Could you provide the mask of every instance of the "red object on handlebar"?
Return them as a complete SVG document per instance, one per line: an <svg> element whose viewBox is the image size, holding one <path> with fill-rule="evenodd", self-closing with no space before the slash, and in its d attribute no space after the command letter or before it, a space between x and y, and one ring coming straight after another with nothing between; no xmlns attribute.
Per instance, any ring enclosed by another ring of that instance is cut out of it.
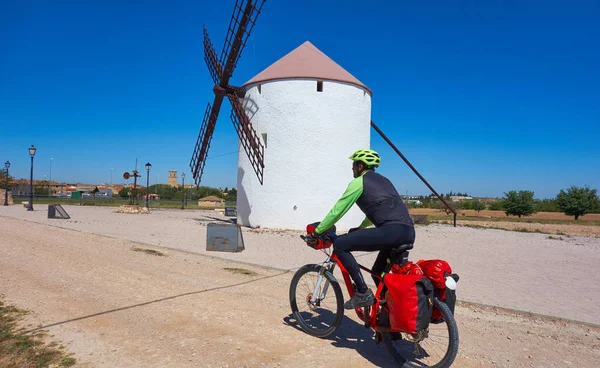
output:
<svg viewBox="0 0 600 368"><path fill-rule="evenodd" d="M314 224L309 224L306 228L308 236L303 238L311 248L319 250L320 249L325 249L330 247L334 244L330 240L324 239L316 234L314 234L316 227Z"/></svg>

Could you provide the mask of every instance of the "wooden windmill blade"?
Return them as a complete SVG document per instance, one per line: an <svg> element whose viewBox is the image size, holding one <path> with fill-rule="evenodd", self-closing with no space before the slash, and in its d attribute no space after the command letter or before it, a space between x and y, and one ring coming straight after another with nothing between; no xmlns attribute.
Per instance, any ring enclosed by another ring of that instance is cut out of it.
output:
<svg viewBox="0 0 600 368"><path fill-rule="evenodd" d="M204 59L208 68L214 83L219 84L222 78L223 74L222 66L217 58L217 54L213 45L209 37L208 32L205 26L203 26L203 31L204 39L203 43L204 45Z"/></svg>
<svg viewBox="0 0 600 368"><path fill-rule="evenodd" d="M190 164L190 168L192 169L192 174L197 186L199 186L206 160L216 121L216 116L212 120L212 106L208 103L204 116L201 128L195 147Z"/></svg>
<svg viewBox="0 0 600 368"><path fill-rule="evenodd" d="M259 15L265 0L236 0L224 45L219 62L224 66L224 76L231 77L244 48L247 40L254 26Z"/></svg>
<svg viewBox="0 0 600 368"><path fill-rule="evenodd" d="M242 145L259 180L262 185L263 183L264 159L264 147L243 108L236 95L228 94L229 100L232 106L232 110L230 116Z"/></svg>
<svg viewBox="0 0 600 368"><path fill-rule="evenodd" d="M216 52L204 26L204 58L214 83L213 91L215 96L212 106L209 104L206 110L201 128L190 163L190 167L197 186L200 184L212 137L224 97L228 96L233 108L232 117L234 124L244 147L262 184L262 171L264 167L264 149L250 122L237 98L244 96L246 89L229 85L229 81L238 62L242 51L259 15L265 0L236 0L224 45L219 61L216 57Z"/></svg>

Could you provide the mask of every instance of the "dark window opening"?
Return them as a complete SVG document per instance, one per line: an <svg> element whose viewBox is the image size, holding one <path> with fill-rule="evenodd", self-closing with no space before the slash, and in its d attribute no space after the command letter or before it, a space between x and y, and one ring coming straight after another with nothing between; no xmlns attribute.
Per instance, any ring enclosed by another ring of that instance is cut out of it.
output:
<svg viewBox="0 0 600 368"><path fill-rule="evenodd" d="M317 81L317 90L318 92L322 92L323 90L323 81Z"/></svg>
<svg viewBox="0 0 600 368"><path fill-rule="evenodd" d="M258 91L260 95L261 93L261 84L258 85Z"/></svg>

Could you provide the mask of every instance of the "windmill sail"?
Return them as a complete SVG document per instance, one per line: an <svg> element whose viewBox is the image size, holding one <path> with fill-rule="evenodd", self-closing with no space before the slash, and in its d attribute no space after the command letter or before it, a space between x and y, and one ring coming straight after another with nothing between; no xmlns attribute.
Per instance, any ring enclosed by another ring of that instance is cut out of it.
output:
<svg viewBox="0 0 600 368"><path fill-rule="evenodd" d="M259 15L265 0L236 0L222 52L219 59L205 27L203 31L204 57L212 79L215 85L213 89L215 96L212 106L208 104L190 163L190 166L196 185L200 185L212 137L224 97L227 96L233 108L231 116L235 129L261 183L263 183L264 155L264 148L237 98L245 95L245 89L229 85L229 81Z"/></svg>
<svg viewBox="0 0 600 368"><path fill-rule="evenodd" d="M264 156L264 147L244 110L242 105L235 95L227 95L233 108L230 116L237 133L253 168L261 184L263 184Z"/></svg>
<svg viewBox="0 0 600 368"><path fill-rule="evenodd" d="M245 46L246 42L249 37L259 15L265 0L251 1L253 0L236 0L236 1L228 29L220 59L220 64L224 66L225 70L225 74L231 76L240 57Z"/></svg>
<svg viewBox="0 0 600 368"><path fill-rule="evenodd" d="M199 186L201 179L212 137L212 134L214 130L215 122L211 124L212 106L208 103L204 116L202 125L197 140L190 164L193 177L197 186Z"/></svg>
<svg viewBox="0 0 600 368"><path fill-rule="evenodd" d="M208 68L214 83L219 84L222 78L223 74L222 66L219 62L216 55L217 55L213 45L209 37L206 27L205 26L203 31L204 37L204 59Z"/></svg>

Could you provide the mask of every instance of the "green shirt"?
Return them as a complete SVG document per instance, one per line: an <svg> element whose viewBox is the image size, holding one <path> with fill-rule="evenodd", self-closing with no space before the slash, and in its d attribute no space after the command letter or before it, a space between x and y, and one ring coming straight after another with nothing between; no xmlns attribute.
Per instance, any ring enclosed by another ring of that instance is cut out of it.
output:
<svg viewBox="0 0 600 368"><path fill-rule="evenodd" d="M363 176L361 175L350 182L346 190L340 199L339 199L320 224L315 230L316 234L321 234L332 226L344 216L347 212L356 202L363 193ZM359 227L364 228L372 225L371 221L366 217Z"/></svg>

